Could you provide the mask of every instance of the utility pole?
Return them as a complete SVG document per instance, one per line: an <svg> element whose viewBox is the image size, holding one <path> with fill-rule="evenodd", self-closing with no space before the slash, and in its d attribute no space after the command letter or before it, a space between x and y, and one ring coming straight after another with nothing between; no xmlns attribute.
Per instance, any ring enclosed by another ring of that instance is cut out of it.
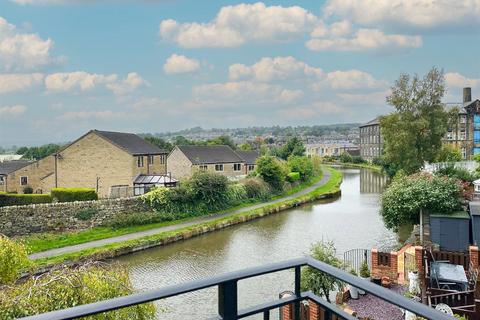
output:
<svg viewBox="0 0 480 320"><path fill-rule="evenodd" d="M96 179L96 193L98 194L99 189L99 185L100 177L97 176Z"/></svg>

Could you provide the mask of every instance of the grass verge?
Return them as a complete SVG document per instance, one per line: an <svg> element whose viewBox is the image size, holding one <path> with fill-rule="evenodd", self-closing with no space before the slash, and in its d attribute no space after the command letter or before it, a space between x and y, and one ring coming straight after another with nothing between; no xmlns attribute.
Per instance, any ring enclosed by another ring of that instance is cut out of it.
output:
<svg viewBox="0 0 480 320"><path fill-rule="evenodd" d="M86 249L76 252L63 254L58 256L35 260L34 264L36 268L47 268L54 265L62 263L72 263L90 259L99 260L110 258L156 246L163 245L185 239L240 223L259 218L266 215L278 212L326 197L332 197L339 193L342 179L342 174L338 171L331 168L326 168L331 172L331 176L328 182L324 185L306 194L293 199L270 205L265 206L261 208L214 220L171 231L161 233L132 240L110 244L104 246Z"/></svg>
<svg viewBox="0 0 480 320"><path fill-rule="evenodd" d="M124 227L95 227L87 230L58 233L42 233L16 238L25 244L29 254L36 253L53 249L65 247L123 235L162 227L197 219L200 217L189 217L184 219L139 225L135 225ZM247 201L239 205L217 212L209 215L218 215L234 211L246 207L260 203L274 200L291 195L311 186L321 180L323 173L322 173L286 191L279 195L274 196L268 200Z"/></svg>

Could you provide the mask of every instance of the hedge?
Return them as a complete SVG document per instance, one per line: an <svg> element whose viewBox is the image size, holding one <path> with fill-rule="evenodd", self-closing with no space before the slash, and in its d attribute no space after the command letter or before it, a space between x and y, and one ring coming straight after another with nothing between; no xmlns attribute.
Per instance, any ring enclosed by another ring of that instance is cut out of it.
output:
<svg viewBox="0 0 480 320"><path fill-rule="evenodd" d="M52 198L59 202L87 201L92 200L98 200L98 195L94 189L84 188L53 188L51 191Z"/></svg>
<svg viewBox="0 0 480 320"><path fill-rule="evenodd" d="M33 204L50 203L52 202L52 197L48 194L18 194L0 193L0 207L4 206L25 205Z"/></svg>
<svg viewBox="0 0 480 320"><path fill-rule="evenodd" d="M298 172L290 172L287 176L287 181L293 183L291 182L296 182L296 181L300 180L300 173Z"/></svg>

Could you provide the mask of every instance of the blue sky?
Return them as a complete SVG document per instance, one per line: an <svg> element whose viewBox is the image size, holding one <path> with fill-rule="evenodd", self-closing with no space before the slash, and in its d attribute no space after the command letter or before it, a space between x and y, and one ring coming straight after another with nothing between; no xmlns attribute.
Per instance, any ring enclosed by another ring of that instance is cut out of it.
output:
<svg viewBox="0 0 480 320"><path fill-rule="evenodd" d="M91 129L143 132L173 131L195 126L209 127L245 127L257 125L306 125L365 121L391 110L384 102L389 88L400 73L424 73L434 66L444 69L448 88L446 102L459 101L462 86L472 86L474 97L480 97L480 64L477 59L480 48L480 0L451 1L435 0L376 0L373 7L370 0L287 1L243 2L239 1L111 0L5 0L0 2L0 145L33 145L49 142L63 142L71 140Z"/></svg>

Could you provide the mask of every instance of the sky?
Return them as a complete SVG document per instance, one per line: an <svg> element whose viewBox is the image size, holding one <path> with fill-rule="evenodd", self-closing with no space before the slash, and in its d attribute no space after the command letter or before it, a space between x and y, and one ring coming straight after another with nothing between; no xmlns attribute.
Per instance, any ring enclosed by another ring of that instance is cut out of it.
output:
<svg viewBox="0 0 480 320"><path fill-rule="evenodd" d="M282 125L310 125L366 121L393 110L384 102L389 90L401 73L423 75L434 66L444 70L447 88L445 102L460 102L462 87L470 86L474 97L480 97L480 0L364 0L276 1L118 0L0 0L0 146L18 146L70 141L93 129L143 133L174 131L192 127L217 128Z"/></svg>

